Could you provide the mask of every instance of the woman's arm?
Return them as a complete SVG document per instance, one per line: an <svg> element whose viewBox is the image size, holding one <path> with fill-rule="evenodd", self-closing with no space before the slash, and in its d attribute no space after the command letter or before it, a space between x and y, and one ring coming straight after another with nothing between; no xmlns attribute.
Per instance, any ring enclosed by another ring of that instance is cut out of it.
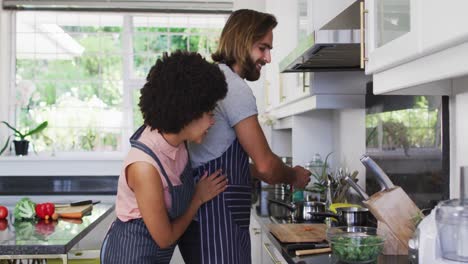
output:
<svg viewBox="0 0 468 264"><path fill-rule="evenodd" d="M171 222L167 213L164 197L164 191L161 179L158 171L151 164L144 162L137 162L130 165L127 169L127 181L130 188L134 191L140 212L147 227L153 239L160 248L166 248L174 244L177 240L185 231L193 219L201 205L225 190L227 182L226 177L222 175L220 170L209 176L205 175L199 182L196 187L195 193L186 212L181 216Z"/></svg>
<svg viewBox="0 0 468 264"><path fill-rule="evenodd" d="M249 156L253 161L254 166L251 169L252 175L268 183L273 184L283 182L293 184L295 187L304 188L310 180L311 173L307 170L300 166L296 166L292 168L285 165L278 156L273 153L270 148L258 121L257 115L253 115L242 120L234 126L235 131L240 143Z"/></svg>

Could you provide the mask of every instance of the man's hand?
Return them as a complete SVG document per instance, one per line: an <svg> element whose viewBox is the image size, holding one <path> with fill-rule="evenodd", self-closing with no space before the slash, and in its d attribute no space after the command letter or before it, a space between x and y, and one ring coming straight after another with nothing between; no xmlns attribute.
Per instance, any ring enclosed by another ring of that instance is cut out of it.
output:
<svg viewBox="0 0 468 264"><path fill-rule="evenodd" d="M307 170L301 166L296 166L293 168L294 172L294 179L292 183L292 184L295 188L299 188L302 189L310 182L310 178L311 172Z"/></svg>

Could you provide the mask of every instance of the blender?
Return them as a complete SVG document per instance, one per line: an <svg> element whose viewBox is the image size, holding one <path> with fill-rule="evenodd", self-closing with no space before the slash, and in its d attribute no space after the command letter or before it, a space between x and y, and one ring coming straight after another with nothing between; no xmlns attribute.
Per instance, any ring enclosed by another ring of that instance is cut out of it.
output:
<svg viewBox="0 0 468 264"><path fill-rule="evenodd" d="M419 223L417 229L409 243L410 251L410 261L413 263L422 263L426 264L439 263L468 263L468 167L462 167L460 175L460 198L443 201L439 202L435 209Z"/></svg>

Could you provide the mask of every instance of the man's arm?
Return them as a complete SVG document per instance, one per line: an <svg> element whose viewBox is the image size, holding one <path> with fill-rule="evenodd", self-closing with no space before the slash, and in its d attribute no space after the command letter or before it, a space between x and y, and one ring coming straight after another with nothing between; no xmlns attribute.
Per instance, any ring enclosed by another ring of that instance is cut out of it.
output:
<svg viewBox="0 0 468 264"><path fill-rule="evenodd" d="M253 115L241 121L234 126L235 131L240 143L251 159L252 159L254 166L251 171L253 176L262 180L270 184L273 184L282 182L292 184L296 187L303 188L310 180L310 172L299 165L292 168L285 165L278 156L273 153L270 148L258 121L257 115Z"/></svg>

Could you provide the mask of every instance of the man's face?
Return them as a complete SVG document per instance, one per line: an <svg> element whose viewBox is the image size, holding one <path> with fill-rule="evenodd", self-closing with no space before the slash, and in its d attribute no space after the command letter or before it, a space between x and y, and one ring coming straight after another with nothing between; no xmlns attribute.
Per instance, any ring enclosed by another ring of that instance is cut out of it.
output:
<svg viewBox="0 0 468 264"><path fill-rule="evenodd" d="M252 48L250 52L250 57L247 62L244 68L245 78L249 81L254 81L258 80L260 76L261 68L267 63L271 63L271 50L272 48L273 34L271 29L263 38L253 44Z"/></svg>

